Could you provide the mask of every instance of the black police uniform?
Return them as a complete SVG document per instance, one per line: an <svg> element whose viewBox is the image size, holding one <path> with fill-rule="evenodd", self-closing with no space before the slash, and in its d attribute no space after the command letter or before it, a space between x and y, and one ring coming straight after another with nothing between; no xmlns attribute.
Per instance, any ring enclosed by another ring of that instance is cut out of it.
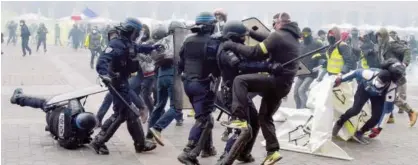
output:
<svg viewBox="0 0 418 165"><path fill-rule="evenodd" d="M114 113L110 118L105 121L99 134L95 138L91 144L98 154L108 154L108 149L104 144L112 137L122 123L126 121L128 130L134 141L134 145L137 152L148 151L153 149L157 146L145 142L143 129L138 117L128 106L132 106L132 100L129 94L133 92L129 86L128 79L131 73L133 73L137 71L139 67L139 63L131 59L138 53L148 53L152 51L153 47L140 46L136 44L129 39L121 35L120 37L111 39L108 46L103 54L99 58L96 67L98 74L104 76L110 76L112 79L111 84L117 91L109 90L113 98L113 107ZM115 92L118 92L129 105L127 105L119 98Z"/></svg>
<svg viewBox="0 0 418 165"><path fill-rule="evenodd" d="M183 73L183 82L185 91L194 109L196 122L194 126L192 127L188 138L189 142L185 150L195 157L200 154L202 147L203 151L214 150L212 142L212 136L211 129L212 131L214 121L211 115L214 107L213 107L215 96L214 90L210 88L213 81L213 77L219 77L220 72L217 66L216 57L220 41L212 37L207 33L198 33L187 38L184 42L180 52L179 73ZM200 139L204 137L204 140Z"/></svg>
<svg viewBox="0 0 418 165"><path fill-rule="evenodd" d="M88 144L93 139L90 137L93 133L93 129L80 129L77 125L75 118L78 115L82 113L86 113L78 100L72 100L65 106L54 106L50 109L45 106L47 101L43 98L24 95L21 89L16 89L11 99L11 104L16 104L22 106L29 106L29 107L42 109L46 114L46 119L47 125L45 130L50 132L53 136L54 139L58 141L59 145L67 149L75 149L80 147L84 144Z"/></svg>

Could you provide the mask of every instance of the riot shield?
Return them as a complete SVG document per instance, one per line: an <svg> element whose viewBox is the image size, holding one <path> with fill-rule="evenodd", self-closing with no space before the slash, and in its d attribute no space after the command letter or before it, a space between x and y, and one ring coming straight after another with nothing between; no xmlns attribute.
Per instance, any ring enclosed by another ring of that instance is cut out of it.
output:
<svg viewBox="0 0 418 165"><path fill-rule="evenodd" d="M191 30L184 28L177 28L174 30L173 37L173 43L174 55L173 59L174 63L174 73L175 71L173 84L174 86L173 92L174 98L173 97L174 103L174 105L176 109L192 109L192 107L187 96L184 91L183 83L179 74L178 76L178 64L180 60L180 55L179 57L180 50L186 37L191 34Z"/></svg>
<svg viewBox="0 0 418 165"><path fill-rule="evenodd" d="M252 17L242 20L242 21L244 25L245 26L249 29L251 29L258 32L267 34L271 33L269 28L263 24L260 20L254 17ZM259 43L258 41L248 36L246 36L246 39L245 44L251 46L253 46Z"/></svg>
<svg viewBox="0 0 418 165"><path fill-rule="evenodd" d="M72 92L65 93L54 96L48 100L48 101L46 104L47 106L51 106L58 103L74 99L78 99L80 98L87 97L87 96L103 92L108 91L108 89L104 87L98 86L100 85L96 85L94 86L76 90Z"/></svg>
<svg viewBox="0 0 418 165"><path fill-rule="evenodd" d="M265 25L258 19L254 17L252 17L242 20L242 21L244 25L245 26L249 29L251 29L260 33L268 34L271 33L270 29ZM310 74L311 72L306 66L304 63L300 62L299 61L299 66L298 71L296 75L301 75ZM258 44L259 42L249 36L246 36L246 39L245 44L249 46L253 46Z"/></svg>

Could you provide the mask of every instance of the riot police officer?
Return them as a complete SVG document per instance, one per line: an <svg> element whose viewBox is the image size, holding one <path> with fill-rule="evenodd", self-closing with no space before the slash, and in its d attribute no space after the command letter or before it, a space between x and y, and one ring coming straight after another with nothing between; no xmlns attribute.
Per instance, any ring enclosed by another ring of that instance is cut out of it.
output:
<svg viewBox="0 0 418 165"><path fill-rule="evenodd" d="M258 61L247 59L244 57L236 54L229 50L221 50L217 56L218 60L218 64L221 71L222 80L221 91L217 94L218 100L222 100L222 105L225 109L230 110L232 105L232 86L235 77L242 74L247 74L267 71L270 63L263 61ZM252 149L257 137L259 129L258 113L252 100L252 98L256 96L256 93L251 93L248 95L249 111L248 121L250 122L251 129L247 131L235 130L235 134L230 138L228 140L226 144L224 153L221 157L220 162L223 165L232 164L235 158L240 161L248 163L255 161L251 154ZM223 38L230 40L235 43L244 44L246 36L248 32L246 28L241 21L228 21L225 25L222 34ZM233 147L238 144L241 147ZM244 135L242 134L250 134L248 135ZM242 139L241 136L245 136Z"/></svg>
<svg viewBox="0 0 418 165"><path fill-rule="evenodd" d="M91 145L97 154L110 154L105 144L113 135L122 123L126 120L128 130L133 139L136 152L150 151L156 148L156 145L150 142L145 141L141 123L139 121L138 114L131 109L132 99L129 93L133 92L129 86L128 79L130 75L138 70L139 62L132 59L136 58L137 53L148 53L155 49L154 47L150 46L136 45L134 42L139 36L143 24L138 20L134 18L128 18L116 28L118 29L120 36L112 39L102 55L99 58L96 68L97 72L101 76L104 83L108 86L113 98L113 105L114 113L110 118L105 121L99 134L94 139Z"/></svg>
<svg viewBox="0 0 418 165"><path fill-rule="evenodd" d="M24 95L22 89L18 88L14 92L10 100L12 104L16 104L22 106L29 106L29 107L42 109L46 114L46 119L47 125L45 128L45 130L50 132L53 136L54 139L58 141L59 145L67 149L75 149L80 147L84 144L90 143L93 132L93 128L97 125L97 121L93 113L85 112L83 107L79 101L80 100L70 100L67 104L57 105L48 105L46 98L35 97Z"/></svg>
<svg viewBox="0 0 418 165"><path fill-rule="evenodd" d="M237 129L243 129L248 128L247 120L248 118L248 92L255 92L260 94L262 98L259 114L259 121L262 132L267 143L266 149L268 154L263 163L268 165L273 164L282 158L279 152L280 147L276 135L272 117L280 105L282 98L287 96L291 88L293 81L298 69L298 61L293 61L286 65L282 66L282 64L298 57L300 50L299 39L301 33L297 23L290 20L290 15L286 13L281 13L277 18L275 25L276 31L272 33L262 42L254 46L247 46L228 41L223 44L223 49L233 51L234 53L242 55L248 58L255 58L268 59L274 64L270 68L270 75L260 74L250 74L240 75L235 78L233 84L233 91L232 114L236 119L229 122L224 126Z"/></svg>
<svg viewBox="0 0 418 165"><path fill-rule="evenodd" d="M184 164L198 164L197 157L203 149L205 151L210 152L210 155L216 155L216 152L212 144L212 131L214 120L211 115L213 109L214 97L214 89L211 89L211 83L213 83L213 77L217 77L220 75L216 60L216 55L220 41L212 37L215 27L216 19L212 13L208 12L202 12L195 18L195 26L190 30L195 34L188 37L184 42L180 52L179 73L183 74L184 89L195 111L195 123L191 129L188 139L189 141L183 153L178 156L179 161Z"/></svg>

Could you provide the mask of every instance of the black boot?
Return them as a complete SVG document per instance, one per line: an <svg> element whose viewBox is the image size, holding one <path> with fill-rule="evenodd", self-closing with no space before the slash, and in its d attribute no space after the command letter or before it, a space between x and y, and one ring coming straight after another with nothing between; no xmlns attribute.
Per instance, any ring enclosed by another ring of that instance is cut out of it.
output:
<svg viewBox="0 0 418 165"><path fill-rule="evenodd" d="M47 101L43 98L30 96L24 95L22 90L21 88L17 88L11 98L10 101L12 104L16 104L22 106L28 106L34 108L39 108L46 112L48 112L44 109Z"/></svg>
<svg viewBox="0 0 418 165"><path fill-rule="evenodd" d="M338 133L342 127L344 125L340 124L339 125L339 121L337 121L334 126L332 132L332 136L334 136L334 137L338 135Z"/></svg>
<svg viewBox="0 0 418 165"><path fill-rule="evenodd" d="M186 165L199 165L199 162L195 156L191 156L189 153L183 152L178 156L178 158L177 159L182 163Z"/></svg>
<svg viewBox="0 0 418 165"><path fill-rule="evenodd" d="M94 149L97 154L104 155L109 155L109 151L106 145L104 144L100 144L96 142L96 139L90 144L93 149Z"/></svg>
<svg viewBox="0 0 418 165"><path fill-rule="evenodd" d="M187 153L191 151L192 149L196 147L196 142L192 141L194 140L189 140L189 141L186 146L183 150L183 151Z"/></svg>
<svg viewBox="0 0 418 165"><path fill-rule="evenodd" d="M134 144L136 152L138 153L150 151L155 149L156 148L156 144L153 143L149 141L145 141L144 144L136 143Z"/></svg>
<svg viewBox="0 0 418 165"><path fill-rule="evenodd" d="M212 156L214 156L218 153L217 152L214 146L213 146L208 149L203 150L201 153L201 157L204 158Z"/></svg>
<svg viewBox="0 0 418 165"><path fill-rule="evenodd" d="M16 88L18 89L15 89L13 94L11 98L10 99L11 104L18 104L17 102L18 98L22 96L23 94L23 90L20 88Z"/></svg>
<svg viewBox="0 0 418 165"><path fill-rule="evenodd" d="M245 163L250 163L255 161L254 157L250 154L240 154L237 158L237 160Z"/></svg>

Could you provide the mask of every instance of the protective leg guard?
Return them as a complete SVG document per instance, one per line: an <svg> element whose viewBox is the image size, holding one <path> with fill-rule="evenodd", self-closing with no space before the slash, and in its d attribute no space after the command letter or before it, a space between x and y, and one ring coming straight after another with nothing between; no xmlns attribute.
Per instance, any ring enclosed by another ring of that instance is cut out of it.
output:
<svg viewBox="0 0 418 165"><path fill-rule="evenodd" d="M240 130L239 136L230 137L232 138L236 138L235 142L233 144L230 149L226 148L226 150L227 154L218 162L218 165L232 165L235 160L241 153L244 149L247 143L251 140L252 136L252 131L250 126L248 126L248 128Z"/></svg>
<svg viewBox="0 0 418 165"><path fill-rule="evenodd" d="M200 153L205 147L206 143L212 138L212 131L214 124L214 119L210 114L209 119L203 126L203 130L199 138L199 140L195 148L193 148L190 152L190 154L197 157Z"/></svg>
<svg viewBox="0 0 418 165"><path fill-rule="evenodd" d="M91 145L98 155L99 154L109 154L109 152L107 148L104 144L105 143L110 139L117 130L121 124L125 121L125 117L119 114L115 113L110 118L106 120L102 127L101 126L102 130L98 133L91 144Z"/></svg>
<svg viewBox="0 0 418 165"><path fill-rule="evenodd" d="M209 114L209 119L206 121L199 121L199 119L197 119L195 124L194 127L202 127L203 129L201 134L200 135L199 140L194 148L192 149L188 152L184 152L178 156L178 160L182 163L188 165L195 165L199 164L197 157L200 153L205 147L205 145L211 135L211 131L214 125L214 120L212 116L210 115Z"/></svg>
<svg viewBox="0 0 418 165"><path fill-rule="evenodd" d="M210 134L201 153L201 157L204 158L212 156L214 156L218 153L217 152L214 146L213 147L213 143L212 128L210 131Z"/></svg>
<svg viewBox="0 0 418 165"><path fill-rule="evenodd" d="M140 122L138 117L136 117L133 113L128 117L127 124L128 132L129 132L131 136L134 141L134 144L136 152L139 153L145 151L150 151L156 148L156 145L150 142L146 141L145 140L144 133L141 122Z"/></svg>

